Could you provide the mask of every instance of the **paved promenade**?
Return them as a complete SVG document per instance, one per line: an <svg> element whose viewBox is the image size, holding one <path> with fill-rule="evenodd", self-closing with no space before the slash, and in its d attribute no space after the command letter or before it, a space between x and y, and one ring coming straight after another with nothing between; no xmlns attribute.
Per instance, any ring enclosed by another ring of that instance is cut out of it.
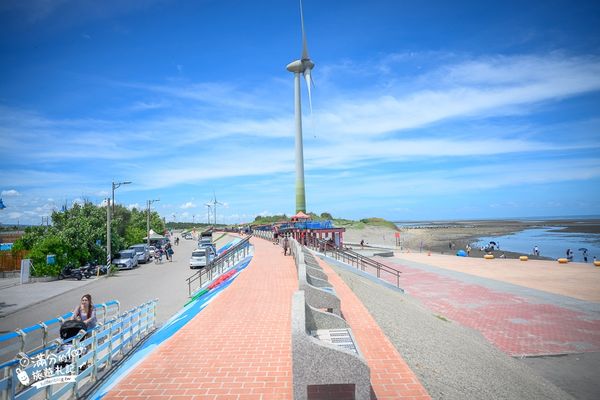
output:
<svg viewBox="0 0 600 400"><path fill-rule="evenodd" d="M291 322L291 298L298 285L295 268L292 257L284 257L280 247L254 237L251 242L255 247L254 257L250 264L231 285L167 342L162 345L109 392L107 399L292 399ZM429 398L424 389L357 298L328 267L324 266L341 299L343 313L353 328L360 347L363 351L371 368L372 390L377 399L396 399L400 398L423 399Z"/></svg>
<svg viewBox="0 0 600 400"><path fill-rule="evenodd" d="M597 294L588 287L597 283L600 275L600 270L588 265L563 266L551 261L523 262L516 260L501 260L467 259L459 257L398 254L394 260L379 258L378 260L402 272L401 285L410 295L418 299L435 313L481 332L487 339L502 351L512 356L548 355L593 352L600 352L600 305L597 301Z"/></svg>

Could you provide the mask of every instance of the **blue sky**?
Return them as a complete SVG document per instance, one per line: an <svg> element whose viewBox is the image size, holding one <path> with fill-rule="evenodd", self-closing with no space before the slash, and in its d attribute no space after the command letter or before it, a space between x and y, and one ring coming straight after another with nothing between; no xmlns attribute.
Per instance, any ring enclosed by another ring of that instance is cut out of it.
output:
<svg viewBox="0 0 600 400"><path fill-rule="evenodd" d="M309 54L315 63L312 118L303 86L305 179L308 210L348 218L383 217L395 220L482 218L600 214L600 3L579 1L352 1L303 0ZM63 204L86 200L99 204L110 194L111 182L133 181L116 192L117 203L144 208L147 199L161 199L153 205L168 221L207 221L206 203L217 193L219 223L252 221L256 215L295 212L293 77L284 67L301 55L301 38L298 1L291 0L149 1L138 0L5 0L0 5L0 189L6 208L0 211L0 223L36 223Z"/></svg>

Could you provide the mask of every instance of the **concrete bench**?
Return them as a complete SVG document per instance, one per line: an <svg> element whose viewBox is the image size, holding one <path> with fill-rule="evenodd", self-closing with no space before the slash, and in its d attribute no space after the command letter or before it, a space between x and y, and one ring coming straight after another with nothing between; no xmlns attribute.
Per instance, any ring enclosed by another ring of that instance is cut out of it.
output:
<svg viewBox="0 0 600 400"><path fill-rule="evenodd" d="M306 302L317 309L325 309L337 315L341 315L341 309L340 300L335 293L334 289L328 281L308 275L303 253L299 255L297 264L298 280L299 289L305 291Z"/></svg>
<svg viewBox="0 0 600 400"><path fill-rule="evenodd" d="M292 349L293 383L294 399L299 400L307 399L308 393L308 386L317 385L347 385L354 384L355 400L370 400L370 370L359 349L351 330L346 322L339 316L320 311L307 304L304 291L300 290L294 293L292 300Z"/></svg>

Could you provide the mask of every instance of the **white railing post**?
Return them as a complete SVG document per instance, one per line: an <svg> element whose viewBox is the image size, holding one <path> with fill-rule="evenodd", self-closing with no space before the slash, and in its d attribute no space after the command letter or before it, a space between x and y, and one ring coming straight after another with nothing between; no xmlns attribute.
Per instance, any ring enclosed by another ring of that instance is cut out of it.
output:
<svg viewBox="0 0 600 400"><path fill-rule="evenodd" d="M103 312L104 313L103 318L103 322L101 323L105 324L106 322L107 315L108 311L108 306L105 305L107 304L102 304Z"/></svg>
<svg viewBox="0 0 600 400"><path fill-rule="evenodd" d="M73 383L72 392L72 397L76 399L78 398L78 386L79 380L78 382L79 368L79 350L78 352L80 342L80 338L76 337L72 342L73 346L71 352L71 364L75 369L74 373L77 377ZM73 349L75 350L73 353Z"/></svg>
<svg viewBox="0 0 600 400"><path fill-rule="evenodd" d="M92 330L92 357L93 367L91 377L91 381L94 382L97 380L98 364L98 349L97 329Z"/></svg>
<svg viewBox="0 0 600 400"><path fill-rule="evenodd" d="M20 352L25 352L25 346L26 338L27 334L20 329L18 329L14 332L19 336L21 343L20 348Z"/></svg>

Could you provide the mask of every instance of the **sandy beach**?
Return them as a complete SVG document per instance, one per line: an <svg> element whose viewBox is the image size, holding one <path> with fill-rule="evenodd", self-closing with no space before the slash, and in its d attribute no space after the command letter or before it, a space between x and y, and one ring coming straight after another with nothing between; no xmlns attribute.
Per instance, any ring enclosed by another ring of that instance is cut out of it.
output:
<svg viewBox="0 0 600 400"><path fill-rule="evenodd" d="M347 228L344 237L344 241L351 246L356 246L362 239L368 246L392 248L398 250L404 250L430 252L440 254L453 254L459 249L465 249L467 244L475 242L481 237L506 235L532 228L547 226L559 226L563 232L576 233L600 233L600 220L590 220L581 221L565 220L539 220L533 221L497 220L460 221L425 223L421 226L400 227L397 231L386 227L368 226L363 229ZM517 258L522 254L503 251L507 258ZM474 248L471 254L474 257L482 257L484 253ZM544 257L537 257L529 255L531 259L548 259ZM398 247L396 241L396 233L400 233ZM452 250L448 247L451 242L453 246Z"/></svg>

